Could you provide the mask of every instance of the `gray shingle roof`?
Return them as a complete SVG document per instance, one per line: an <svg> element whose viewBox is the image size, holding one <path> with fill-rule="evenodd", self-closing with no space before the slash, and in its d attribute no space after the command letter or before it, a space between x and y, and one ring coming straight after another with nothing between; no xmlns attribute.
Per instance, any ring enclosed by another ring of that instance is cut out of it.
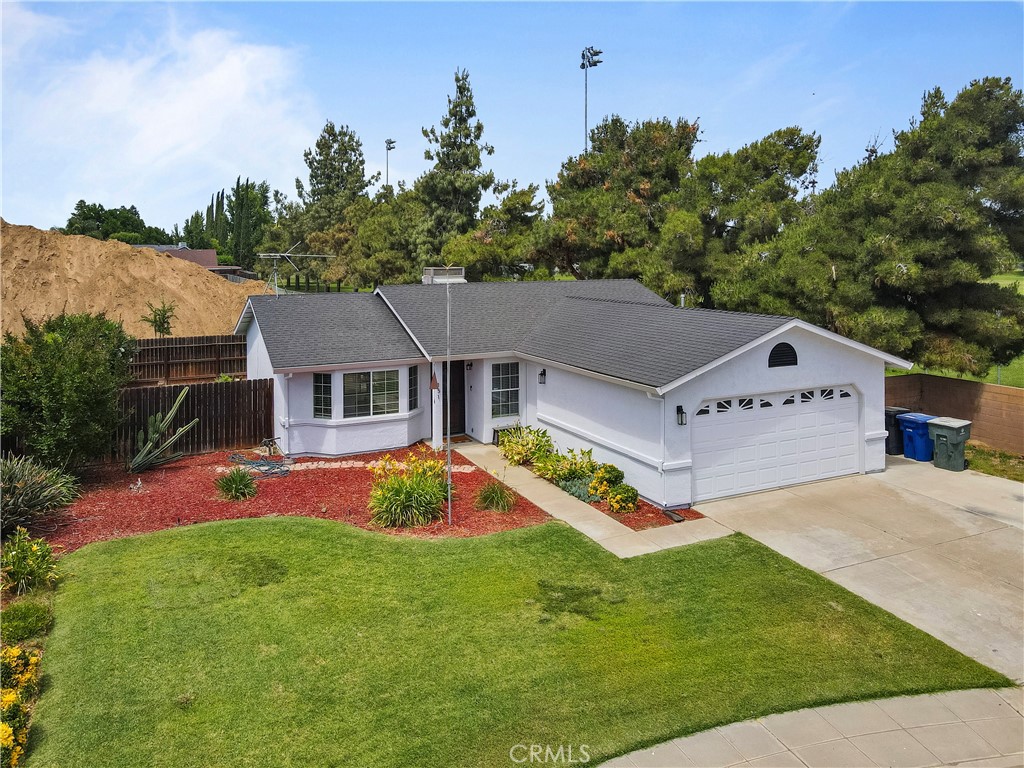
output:
<svg viewBox="0 0 1024 768"><path fill-rule="evenodd" d="M570 296L632 301L639 305L669 307L667 302L634 280L595 280L591 281L535 281L455 284L451 286L452 308L452 356L510 352L527 336L556 303ZM377 290L385 298L430 356L444 356L446 352L446 285L383 285Z"/></svg>
<svg viewBox="0 0 1024 768"><path fill-rule="evenodd" d="M251 296L249 301L267 347L272 365L275 369L422 358L421 352L396 318L377 295L365 293L325 293L272 296Z"/></svg>
<svg viewBox="0 0 1024 768"><path fill-rule="evenodd" d="M692 308L677 308L666 303L661 306L629 302L570 297L558 302L514 349L518 352L613 377L654 387L663 386L701 367L787 323L792 318Z"/></svg>
<svg viewBox="0 0 1024 768"><path fill-rule="evenodd" d="M457 358L499 353L523 354L651 387L661 387L788 323L792 318L701 309L674 307L632 279L569 282L473 283L452 285L452 355ZM406 325L430 356L444 357L446 350L445 285L382 286L377 294L308 294L250 297L251 310L258 322L275 369L422 358L422 352L401 323ZM248 325L245 312L239 326ZM388 308L385 298L403 322Z"/></svg>

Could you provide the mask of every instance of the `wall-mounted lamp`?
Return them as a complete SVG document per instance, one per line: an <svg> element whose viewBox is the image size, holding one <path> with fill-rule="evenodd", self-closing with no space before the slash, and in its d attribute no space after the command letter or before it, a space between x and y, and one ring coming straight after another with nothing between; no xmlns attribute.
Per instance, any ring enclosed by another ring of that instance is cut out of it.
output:
<svg viewBox="0 0 1024 768"><path fill-rule="evenodd" d="M687 416L685 411L682 405L678 405L676 408L677 424L680 426L685 426L687 422Z"/></svg>
<svg viewBox="0 0 1024 768"><path fill-rule="evenodd" d="M465 366L466 370L472 370L473 368L473 361L468 361Z"/></svg>
<svg viewBox="0 0 1024 768"><path fill-rule="evenodd" d="M538 384L546 384L546 369L541 369L538 374Z"/></svg>

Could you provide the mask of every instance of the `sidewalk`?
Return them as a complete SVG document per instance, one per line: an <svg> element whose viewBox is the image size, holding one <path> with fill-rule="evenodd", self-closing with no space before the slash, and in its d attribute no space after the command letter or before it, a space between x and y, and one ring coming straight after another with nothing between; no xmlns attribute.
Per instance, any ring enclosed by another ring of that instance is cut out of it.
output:
<svg viewBox="0 0 1024 768"><path fill-rule="evenodd" d="M505 484L555 518L565 522L620 558L627 558L730 535L733 531L714 521L706 518L640 531L633 530L522 467L509 465L495 446L476 442L453 445L454 450L478 466L502 479Z"/></svg>
<svg viewBox="0 0 1024 768"><path fill-rule="evenodd" d="M603 764L605 768L672 768L740 766L790 768L825 768L885 766L919 767L938 766L988 766L992 768L1024 767L1024 693L1020 687L997 690L980 689L852 703L800 710L720 727L625 755Z"/></svg>

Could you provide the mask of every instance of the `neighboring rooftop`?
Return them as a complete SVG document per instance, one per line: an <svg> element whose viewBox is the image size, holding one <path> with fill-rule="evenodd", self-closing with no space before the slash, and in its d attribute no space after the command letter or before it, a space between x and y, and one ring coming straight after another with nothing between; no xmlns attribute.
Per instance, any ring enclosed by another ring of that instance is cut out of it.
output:
<svg viewBox="0 0 1024 768"><path fill-rule="evenodd" d="M666 301L636 281L622 280L492 282L457 284L450 285L452 313L452 356L513 352L556 303L568 297L578 297L630 301L637 305L672 308ZM376 290L388 303L416 339L431 357L446 355L447 341L446 285L382 285Z"/></svg>
<svg viewBox="0 0 1024 768"><path fill-rule="evenodd" d="M535 322L532 331L514 348L516 352L653 387L663 386L698 369L791 321L788 317L760 315L636 302L567 296Z"/></svg>
<svg viewBox="0 0 1024 768"><path fill-rule="evenodd" d="M267 347L272 366L276 370L293 368L338 365L360 362L371 362L423 358L422 353L378 295L366 293L319 293L257 296L252 295L236 326L235 333L244 333L255 317Z"/></svg>
<svg viewBox="0 0 1024 768"><path fill-rule="evenodd" d="M216 249L190 249L181 244L177 245L165 245L143 244L132 246L136 248L145 248L154 250L160 253L165 253L208 268L214 268L218 266Z"/></svg>

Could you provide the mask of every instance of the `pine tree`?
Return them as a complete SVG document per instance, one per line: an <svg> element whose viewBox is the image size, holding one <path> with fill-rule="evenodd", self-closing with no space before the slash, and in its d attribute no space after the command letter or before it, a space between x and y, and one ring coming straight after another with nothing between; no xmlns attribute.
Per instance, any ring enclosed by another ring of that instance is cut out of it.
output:
<svg viewBox="0 0 1024 768"><path fill-rule="evenodd" d="M455 72L455 96L448 98L448 112L440 121L440 130L434 127L421 129L429 145L423 156L435 165L415 182L415 190L426 206L428 214L420 237L420 258L425 262L438 260L445 243L453 237L470 231L476 224L483 193L495 186L494 172L483 170L483 157L494 153L493 147L482 141L484 126L476 117L477 113L467 70Z"/></svg>
<svg viewBox="0 0 1024 768"><path fill-rule="evenodd" d="M735 270L712 289L716 304L725 308L793 314L923 365L982 375L994 364L1005 364L1024 351L1024 297L983 280L1019 261L1024 223L1024 161L1021 136L1024 129L1024 95L1006 79L991 78L973 82L949 103L938 88L924 95L920 119L895 135L895 150L884 155L871 146L863 162L837 175L836 184L810 201L814 212L769 244L751 246L735 263Z"/></svg>

